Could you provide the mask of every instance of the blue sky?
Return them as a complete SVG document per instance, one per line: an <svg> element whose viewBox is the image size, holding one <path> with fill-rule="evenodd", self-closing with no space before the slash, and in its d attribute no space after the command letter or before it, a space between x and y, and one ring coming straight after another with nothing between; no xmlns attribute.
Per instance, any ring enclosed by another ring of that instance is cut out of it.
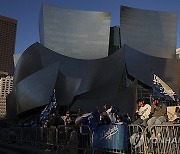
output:
<svg viewBox="0 0 180 154"><path fill-rule="evenodd" d="M39 42L39 33L38 22L40 9L43 2L57 6L63 7L66 8L83 10L94 11L102 11L111 12L111 26L118 25L120 25L120 6L123 5L138 8L151 10L166 11L174 11L178 13L178 20L177 43L177 48L180 48L180 0L0 0L0 15L6 16L18 20L17 32L16 41L16 46L15 53L19 53L23 52L26 48L32 44L37 41Z"/></svg>

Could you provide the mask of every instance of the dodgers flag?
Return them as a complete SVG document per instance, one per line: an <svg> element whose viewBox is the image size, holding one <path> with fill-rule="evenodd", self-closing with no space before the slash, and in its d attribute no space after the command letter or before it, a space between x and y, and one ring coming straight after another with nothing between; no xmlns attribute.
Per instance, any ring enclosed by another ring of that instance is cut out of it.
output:
<svg viewBox="0 0 180 154"><path fill-rule="evenodd" d="M179 99L175 92L162 80L155 74L153 74L153 93L155 96L159 96L163 97L167 100L170 100L179 101Z"/></svg>
<svg viewBox="0 0 180 154"><path fill-rule="evenodd" d="M123 124L119 125L119 124L117 125L105 125L97 127L97 128L93 133L92 139L93 143L93 147L96 148L106 149L123 150L127 150L128 148L128 126L127 124Z"/></svg>
<svg viewBox="0 0 180 154"><path fill-rule="evenodd" d="M55 113L55 108L56 110L57 104L55 94L55 89L53 92L53 96L52 94L51 99L49 103L49 105L48 103L42 112L41 111L40 118L40 122L43 126L45 124L51 114Z"/></svg>

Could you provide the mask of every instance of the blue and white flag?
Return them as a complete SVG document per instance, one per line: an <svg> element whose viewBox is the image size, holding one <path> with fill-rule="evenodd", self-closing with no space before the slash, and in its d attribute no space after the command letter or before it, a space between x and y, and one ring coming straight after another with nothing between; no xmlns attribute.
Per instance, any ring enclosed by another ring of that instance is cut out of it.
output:
<svg viewBox="0 0 180 154"><path fill-rule="evenodd" d="M51 114L55 113L55 112L57 105L55 94L55 89L53 92L53 96L52 94L51 99L49 103L49 105L48 103L42 112L41 111L40 118L40 122L43 126L45 124Z"/></svg>
<svg viewBox="0 0 180 154"><path fill-rule="evenodd" d="M175 92L163 81L157 76L158 75L153 74L153 93L155 96L159 96L163 97L167 100L170 100L179 101L179 99Z"/></svg>
<svg viewBox="0 0 180 154"><path fill-rule="evenodd" d="M93 130L96 129L97 123L99 122L100 118L100 114L99 109L97 109L93 112L89 113L87 113L81 116L83 119L82 124L84 125L88 125L90 128L91 129Z"/></svg>

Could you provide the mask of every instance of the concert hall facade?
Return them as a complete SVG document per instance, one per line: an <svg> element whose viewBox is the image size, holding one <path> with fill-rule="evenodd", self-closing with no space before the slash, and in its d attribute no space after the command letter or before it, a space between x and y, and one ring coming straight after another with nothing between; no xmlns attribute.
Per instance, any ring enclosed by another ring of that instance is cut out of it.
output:
<svg viewBox="0 0 180 154"><path fill-rule="evenodd" d="M122 113L128 113L131 117L136 108L136 98L143 95L138 91L148 91L148 98L152 91L152 71L164 81L180 96L180 60L176 59L176 44L177 22L177 14L173 12L162 12L138 9L125 6L121 6L120 19L120 26L110 27L110 13L106 12L98 12L74 10L59 8L44 4L42 7L39 20L40 38L40 43L37 42L28 47L22 54L17 63L14 74L14 84L12 92L8 97L7 112L7 117L11 118L15 116L44 106L49 103L54 88L59 108L67 108L75 112L79 107L86 111L93 111L97 106L101 108L106 103L113 105L117 105Z"/></svg>

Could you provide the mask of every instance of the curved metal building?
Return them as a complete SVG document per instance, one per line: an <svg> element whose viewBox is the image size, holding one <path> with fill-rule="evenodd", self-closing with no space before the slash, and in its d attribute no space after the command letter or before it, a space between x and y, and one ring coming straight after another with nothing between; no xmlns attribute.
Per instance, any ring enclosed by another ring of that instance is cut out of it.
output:
<svg viewBox="0 0 180 154"><path fill-rule="evenodd" d="M65 9L45 4L43 4L40 15L39 22L40 36L40 40L41 44L50 49L60 54L65 55L69 57L81 59L96 59L108 56L109 41L110 25L110 13L106 12L85 11L77 10Z"/></svg>
<svg viewBox="0 0 180 154"><path fill-rule="evenodd" d="M113 54L107 57L93 60L84 60L71 58L57 53L45 47L38 43L35 43L28 48L21 56L18 61L14 75L14 84L13 95L16 99L17 109L18 114L28 110L36 108L44 105L49 103L52 92L55 87L56 91L57 103L60 105L70 105L72 102L75 96L87 97L96 98L96 96L101 97L105 95L110 97L118 94L119 87L121 78L125 68L124 53L122 49ZM102 91L99 89L103 89Z"/></svg>
<svg viewBox="0 0 180 154"><path fill-rule="evenodd" d="M121 29L121 38L122 44L125 44L132 47L133 48L146 54L157 57L168 58L176 58L176 44L177 22L177 13L173 12L168 12L152 11L140 9L133 8L125 6L121 6L120 21Z"/></svg>
<svg viewBox="0 0 180 154"><path fill-rule="evenodd" d="M109 96L104 97L106 96L99 98L101 97L94 99L96 98L81 98L81 97L77 99L77 100L71 108L71 110L76 111L80 108L79 107L84 111L86 112L90 112L94 111L97 107L100 109L102 108L104 104L113 105L111 106L116 105L118 108L119 106L119 112L122 113L128 113L130 117L133 117L134 114L137 106L136 105L136 93L137 87L136 89L137 84L137 80L135 80L131 85L124 90L118 94L113 96L107 97ZM126 105L127 104L129 105Z"/></svg>
<svg viewBox="0 0 180 154"><path fill-rule="evenodd" d="M36 43L27 48L18 60L14 74L14 88L8 99L12 102L7 105L7 113L12 112L12 115L23 113L42 106L48 104L53 91L55 88L57 103L60 106L67 106L75 110L80 107L87 111L94 110L97 106L101 107L105 103L112 105L114 104L120 107L120 111L128 113L132 115L135 108L136 92L136 81L129 87L123 89L120 85L125 82L125 77L127 73L134 77L138 80L151 87L153 79L152 72L158 75L164 81L180 96L180 60L175 59L176 40L177 18L176 13L141 10L123 6L121 9L121 39L124 45L123 48L116 48L114 53L108 55L110 20L110 13L81 11L58 8L48 5L43 5L40 17L40 38L43 45Z"/></svg>
<svg viewBox="0 0 180 154"><path fill-rule="evenodd" d="M126 45L125 46L125 58L127 70L129 74L145 84L150 86L151 87L152 87L153 81L153 73L155 73L157 75L173 89L173 92L174 90L179 97L180 95L180 60L176 59L171 59L161 58L150 56L145 54Z"/></svg>

